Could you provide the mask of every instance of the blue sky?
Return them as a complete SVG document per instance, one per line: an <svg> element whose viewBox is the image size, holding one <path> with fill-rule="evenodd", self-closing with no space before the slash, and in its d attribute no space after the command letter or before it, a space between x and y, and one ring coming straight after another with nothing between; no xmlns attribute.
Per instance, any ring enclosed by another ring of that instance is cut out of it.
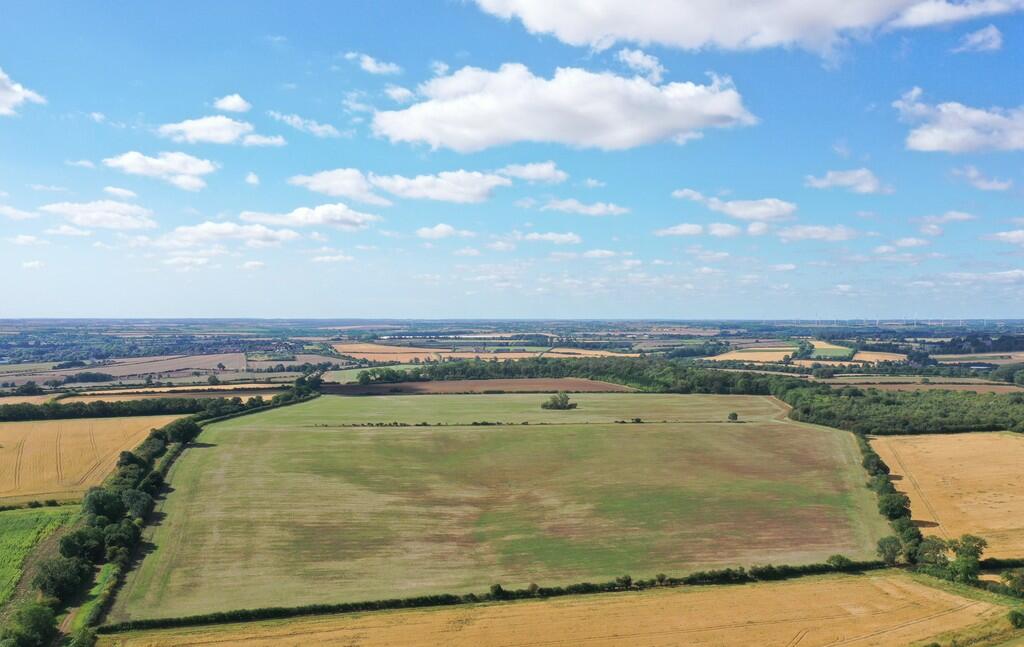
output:
<svg viewBox="0 0 1024 647"><path fill-rule="evenodd" d="M483 0L427 3L6 3L0 30L0 316L514 317L715 318L1024 317L1024 3L1019 0L899 0L791 2L672 2Z"/></svg>

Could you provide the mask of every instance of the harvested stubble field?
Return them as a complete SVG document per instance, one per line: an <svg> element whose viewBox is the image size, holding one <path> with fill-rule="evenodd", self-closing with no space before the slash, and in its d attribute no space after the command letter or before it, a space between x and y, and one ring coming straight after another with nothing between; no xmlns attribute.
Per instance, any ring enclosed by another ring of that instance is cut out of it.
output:
<svg viewBox="0 0 1024 647"><path fill-rule="evenodd" d="M969 363L980 363L1000 365L1024 362L1024 352L1004 352L1000 353L983 353L951 355L934 355L931 357L940 363L946 364Z"/></svg>
<svg viewBox="0 0 1024 647"><path fill-rule="evenodd" d="M103 372L118 378L147 375L180 373L195 370L215 370L219 364L223 364L227 370L240 371L245 370L246 362L244 353L224 353L220 354L177 356L155 356L112 360L111 364L65 369L15 373L8 376L9 380L19 384L29 381L40 383L53 379L59 379L85 371Z"/></svg>
<svg viewBox="0 0 1024 647"><path fill-rule="evenodd" d="M367 385L350 384L324 388L324 392L349 395L427 394L518 393L549 393L562 391L576 393L630 392L634 390L622 385L580 378L526 378L522 379L457 380L371 384Z"/></svg>
<svg viewBox="0 0 1024 647"><path fill-rule="evenodd" d="M607 351L572 348L547 348L537 351L497 351L493 349L480 352L468 350L453 350L449 347L445 348L430 348L369 343L341 343L333 344L333 348L341 354L363 360L389 362L433 361L445 359L472 359L476 358L487 359L493 358L502 359L524 359L542 356L552 358L597 357L612 356L637 357L636 353L615 353Z"/></svg>
<svg viewBox="0 0 1024 647"><path fill-rule="evenodd" d="M447 592L480 592L496 581L510 587L606 580L625 573L648 577L660 572L675 574L707 566L821 561L837 551L858 559L872 557L876 540L888 531L864 482L855 440L849 433L776 419L779 405L766 397L615 394L581 394L577 411L544 411L537 395L400 396L373 398L321 397L308 403L209 425L169 475L173 491L159 507L165 518L147 534L155 548L127 578L110 620L186 615L241 608L379 599ZM484 419L557 423L505 426L354 427L348 424L396 420L458 423ZM636 416L678 422L645 424L608 424ZM739 411L743 425L724 422L729 411Z"/></svg>
<svg viewBox="0 0 1024 647"><path fill-rule="evenodd" d="M54 420L0 423L0 503L7 504L36 499L65 499L78 497L89 488L100 483L114 467L120 452L131 449L140 443L152 428L159 428L178 417L172 415L111 418Z"/></svg>
<svg viewBox="0 0 1024 647"><path fill-rule="evenodd" d="M914 520L922 523L922 532L950 538L969 533L988 539L987 557L1022 557L1024 551L1024 435L1005 432L937 435L880 437L872 439L872 445L891 469L895 486L910 497Z"/></svg>
<svg viewBox="0 0 1024 647"><path fill-rule="evenodd" d="M707 358L714 361L739 361L755 363L774 363L783 361L784 357L792 355L796 351L796 346L785 346L783 347L759 347L748 349L733 350L713 357Z"/></svg>
<svg viewBox="0 0 1024 647"><path fill-rule="evenodd" d="M68 521L78 512L78 506L63 506L59 507L28 508L0 512L0 608L6 602L13 592L22 574L22 567L26 558L33 548L49 534Z"/></svg>
<svg viewBox="0 0 1024 647"><path fill-rule="evenodd" d="M214 391L208 390L171 390L159 392L117 393L111 392L68 396L57 401L59 404L78 403L86 403L100 401L110 402L170 398L194 398L198 399L229 398L237 397L245 400L258 396L269 399L282 391L281 386L277 388L247 389L231 389Z"/></svg>
<svg viewBox="0 0 1024 647"><path fill-rule="evenodd" d="M992 625L986 631L1010 631L1004 606L930 587L905 575L892 571L862 576L832 576L738 586L693 587L459 607L327 616L101 636L102 647L157 647L243 644L250 647L330 644L363 647L408 646L523 647L561 645L664 647L675 644L732 647L739 645L902 647L935 638L950 639L971 633L973 626Z"/></svg>

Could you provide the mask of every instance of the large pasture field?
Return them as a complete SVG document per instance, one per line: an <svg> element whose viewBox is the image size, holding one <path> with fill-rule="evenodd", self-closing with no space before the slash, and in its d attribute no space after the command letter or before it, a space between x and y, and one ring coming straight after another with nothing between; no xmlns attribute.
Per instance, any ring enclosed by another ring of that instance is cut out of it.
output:
<svg viewBox="0 0 1024 647"><path fill-rule="evenodd" d="M924 524L922 532L950 538L967 533L978 535L988 540L987 557L1022 557L1024 551L1024 435L1006 432L910 436L891 436L872 439L872 445L891 469L896 488L910 496L914 520Z"/></svg>
<svg viewBox="0 0 1024 647"><path fill-rule="evenodd" d="M241 608L363 600L485 590L494 582L510 587L606 580L625 573L638 577L681 573L712 565L817 562L836 552L867 559L887 528L875 509L852 434L779 419L782 405L767 397L622 394L581 394L576 411L542 411L542 395L332 397L209 425L169 475L173 491L161 505L162 520L147 532L154 549L128 577L110 620L195 614ZM397 420L432 425L408 427L352 426ZM498 420L512 425L465 426L475 420ZM731 411L739 412L741 423L725 422ZM652 423L613 424L636 417Z"/></svg>
<svg viewBox="0 0 1024 647"><path fill-rule="evenodd" d="M973 599L927 585L895 571L869 575L816 577L789 581L738 586L695 587L461 607L327 616L101 636L101 647L166 647L238 644L257 647L327 644L366 647L449 645L455 647L525 647L563 645L662 647L677 645L732 647L739 645L899 647L935 640L969 639L975 635L1010 634L1005 608L986 599Z"/></svg>
<svg viewBox="0 0 1024 647"><path fill-rule="evenodd" d="M107 418L71 419L0 423L0 505L35 499L66 499L78 497L91 487L100 483L114 468L119 453L133 448L141 442L152 428L159 428L178 417L174 415Z"/></svg>

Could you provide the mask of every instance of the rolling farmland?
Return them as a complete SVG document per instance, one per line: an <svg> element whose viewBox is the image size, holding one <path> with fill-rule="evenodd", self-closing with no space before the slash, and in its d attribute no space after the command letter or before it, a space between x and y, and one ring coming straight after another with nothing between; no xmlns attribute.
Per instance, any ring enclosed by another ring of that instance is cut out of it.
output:
<svg viewBox="0 0 1024 647"><path fill-rule="evenodd" d="M334 397L210 425L171 471L172 492L159 508L165 519L148 536L156 548L129 577L113 609L112 621L275 605L284 596L292 604L365 600L436 593L482 591L496 581L511 587L609 579L624 572L648 577L659 571L679 573L710 565L819 561L836 552L866 559L886 528L863 481L858 451L850 434L777 419L784 409L766 397L615 394L580 394L578 410L542 411L539 396L514 395ZM363 427L354 425L399 420L432 423L425 427ZM459 427L480 418L513 422L514 426ZM639 415L672 423L612 424ZM730 411L739 411L741 424L724 422Z"/></svg>
<svg viewBox="0 0 1024 647"><path fill-rule="evenodd" d="M660 647L671 645L700 645L723 647L742 645L775 645L877 647L899 647L933 639L971 635L971 628L983 623L994 627L986 630L1010 634L1004 607L985 600L973 599L928 586L895 571L863 576L833 576L739 586L687 587L655 591L434 609L326 616L102 636L102 647L158 647L244 644L253 647L287 645L334 644L364 647L452 645L470 647L529 647L545 645L574 645Z"/></svg>
<svg viewBox="0 0 1024 647"><path fill-rule="evenodd" d="M179 416L143 416L137 417L56 420L0 423L0 503L7 504L36 499L69 499L78 497L90 487L99 484L113 468L120 452L133 448L143 440L151 429L163 426Z"/></svg>

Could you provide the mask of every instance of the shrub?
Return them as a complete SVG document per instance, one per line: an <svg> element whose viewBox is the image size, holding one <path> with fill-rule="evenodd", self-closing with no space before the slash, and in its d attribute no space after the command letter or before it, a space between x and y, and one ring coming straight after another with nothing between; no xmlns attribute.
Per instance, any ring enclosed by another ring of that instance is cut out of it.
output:
<svg viewBox="0 0 1024 647"><path fill-rule="evenodd" d="M884 494L879 496L878 503L879 512L891 520L902 517L910 517L910 499L905 495L898 492L893 494Z"/></svg>
<svg viewBox="0 0 1024 647"><path fill-rule="evenodd" d="M853 561L849 558L840 554L836 554L829 557L826 561L827 564L837 571L845 571L849 569L853 566Z"/></svg>
<svg viewBox="0 0 1024 647"><path fill-rule="evenodd" d="M1024 628L1024 612L1017 610L1011 610L1008 615L1008 619L1015 628Z"/></svg>
<svg viewBox="0 0 1024 647"><path fill-rule="evenodd" d="M567 410L576 408L577 404L570 402L569 397L565 392L559 392L559 393L552 395L548 400L541 404L542 409L557 410Z"/></svg>
<svg viewBox="0 0 1024 647"><path fill-rule="evenodd" d="M877 545L877 554L887 565L891 566L896 564L903 548L900 541L896 536L888 536L880 539Z"/></svg>
<svg viewBox="0 0 1024 647"><path fill-rule="evenodd" d="M56 636L56 618L53 610L44 604L30 603L19 608L8 626L0 629L0 645L15 647L43 647L51 644Z"/></svg>
<svg viewBox="0 0 1024 647"><path fill-rule="evenodd" d="M79 557L72 558L62 557L56 557L41 562L37 573L33 580L33 585L47 595L64 602L77 592L92 576L92 568L89 562Z"/></svg>

